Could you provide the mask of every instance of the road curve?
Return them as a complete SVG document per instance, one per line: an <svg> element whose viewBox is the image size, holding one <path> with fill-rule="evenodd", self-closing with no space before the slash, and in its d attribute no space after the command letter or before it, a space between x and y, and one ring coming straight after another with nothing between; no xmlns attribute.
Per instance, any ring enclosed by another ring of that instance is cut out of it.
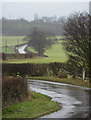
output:
<svg viewBox="0 0 91 120"><path fill-rule="evenodd" d="M24 45L19 47L17 47L18 52L21 54L26 54L25 49L27 46L27 44Z"/></svg>
<svg viewBox="0 0 91 120"><path fill-rule="evenodd" d="M32 90L46 95L51 97L52 99L52 101L56 101L59 102L62 107L62 109L56 112L46 115L40 118L85 118L89 117L89 114L91 107L89 103L89 99L91 91L91 89L84 87L77 86L73 85L66 84L54 82L51 82L39 80L32 80L30 79L28 80L29 84L29 89L33 89Z"/></svg>

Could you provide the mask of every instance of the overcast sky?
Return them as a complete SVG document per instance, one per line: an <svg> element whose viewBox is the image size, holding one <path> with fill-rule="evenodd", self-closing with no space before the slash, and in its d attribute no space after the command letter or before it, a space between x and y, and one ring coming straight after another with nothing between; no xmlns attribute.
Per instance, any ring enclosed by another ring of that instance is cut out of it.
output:
<svg viewBox="0 0 91 120"><path fill-rule="evenodd" d="M52 16L56 15L57 17L64 16L68 16L69 14L74 12L77 11L83 12L84 11L89 12L89 2L54 2L56 3L50 2L51 3L47 2L49 3L45 2L37 2L39 3L35 2L34 3L32 2L14 2L16 3L12 2L3 2L2 5L2 17L0 14L0 18L3 17L14 19L19 18L17 19L22 18L29 20L32 20L34 18L34 14L37 13L39 18L43 16Z"/></svg>

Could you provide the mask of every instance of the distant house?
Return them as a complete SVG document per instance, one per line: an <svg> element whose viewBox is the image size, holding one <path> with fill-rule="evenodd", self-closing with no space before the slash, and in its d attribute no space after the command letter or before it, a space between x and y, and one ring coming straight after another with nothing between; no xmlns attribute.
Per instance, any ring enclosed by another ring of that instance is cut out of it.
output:
<svg viewBox="0 0 91 120"><path fill-rule="evenodd" d="M51 17L42 17L41 19L45 22L56 22L57 21L57 17L55 16Z"/></svg>

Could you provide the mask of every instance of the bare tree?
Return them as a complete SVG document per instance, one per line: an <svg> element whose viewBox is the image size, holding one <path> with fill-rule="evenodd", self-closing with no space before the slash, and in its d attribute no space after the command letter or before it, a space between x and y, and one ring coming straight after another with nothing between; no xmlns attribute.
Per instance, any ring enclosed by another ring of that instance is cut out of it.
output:
<svg viewBox="0 0 91 120"><path fill-rule="evenodd" d="M77 74L81 74L82 72L82 77L84 81L86 75L86 71L89 71L90 66L89 61L90 50L91 38L89 35L89 31L91 28L91 23L90 25L91 20L91 16L87 13L75 13L70 15L65 23L64 28L64 32L65 30L64 35L66 36L66 40L63 43L67 52L67 53L69 57L69 62L71 66L76 70L73 71L77 71L78 69L79 73Z"/></svg>

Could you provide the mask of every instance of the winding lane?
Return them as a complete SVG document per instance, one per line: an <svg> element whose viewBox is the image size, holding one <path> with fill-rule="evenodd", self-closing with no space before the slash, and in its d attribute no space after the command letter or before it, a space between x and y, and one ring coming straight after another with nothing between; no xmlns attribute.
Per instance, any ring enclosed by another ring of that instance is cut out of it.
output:
<svg viewBox="0 0 91 120"><path fill-rule="evenodd" d="M91 114L91 107L89 102L89 98L91 95L91 89L84 87L77 86L73 85L66 84L54 82L51 82L39 80L32 80L30 79L28 80L29 84L29 89L33 89L32 90L46 95L51 97L52 99L52 101L56 101L59 102L62 107L62 109L56 112L43 116L42 118L85 118L90 117L89 114L90 112Z"/></svg>
<svg viewBox="0 0 91 120"><path fill-rule="evenodd" d="M91 113L91 105L89 99L91 96L91 89L83 87L72 85L60 83L55 82L51 82L40 80L29 80L31 79L28 80L29 84L29 89L33 89L32 90L46 95L51 97L52 99L52 101L56 101L59 102L62 107L62 109L56 112L43 116L42 118L86 118L91 116L89 116ZM26 43L25 45L17 48L20 54L25 54L26 52L24 51L27 46Z"/></svg>
<svg viewBox="0 0 91 120"><path fill-rule="evenodd" d="M25 49L27 46L27 44L24 45L19 47L15 48L19 50L17 51L21 54L26 54Z"/></svg>

